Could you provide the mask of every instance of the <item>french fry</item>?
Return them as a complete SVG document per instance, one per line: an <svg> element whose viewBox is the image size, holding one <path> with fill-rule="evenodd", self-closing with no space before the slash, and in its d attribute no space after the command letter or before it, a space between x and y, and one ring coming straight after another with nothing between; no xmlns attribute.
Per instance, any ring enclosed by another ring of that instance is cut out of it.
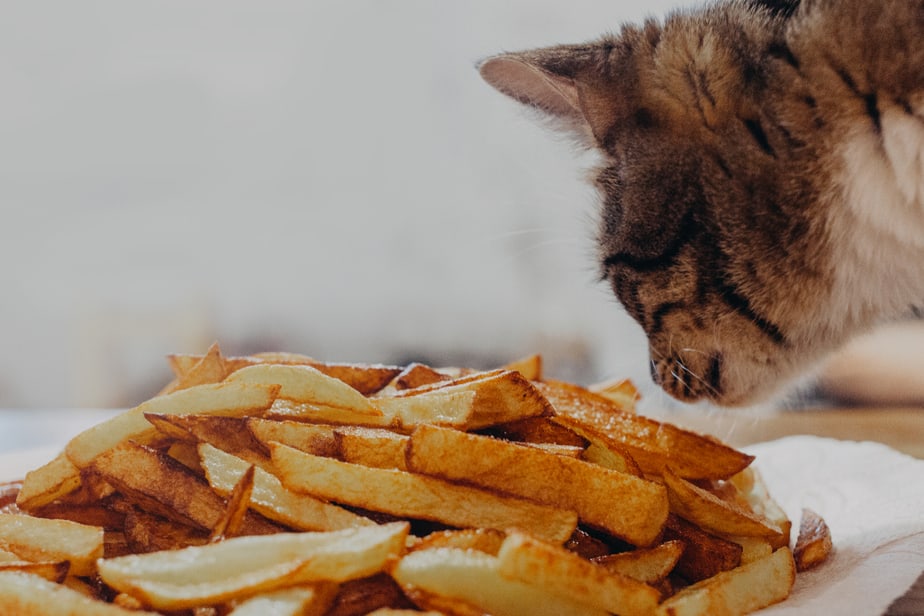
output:
<svg viewBox="0 0 924 616"><path fill-rule="evenodd" d="M416 600L414 591L424 591L430 595L452 602L456 601L477 609L468 614L490 614L497 616L605 616L607 611L594 608L553 592L541 585L508 578L501 575L498 558L478 551L447 548L435 548L415 551L405 556L392 567L391 574L412 600ZM440 601L425 602L424 607L440 609ZM447 613L458 613L454 610Z"/></svg>
<svg viewBox="0 0 924 616"><path fill-rule="evenodd" d="M493 556L497 555L506 537L505 533L495 529L479 528L475 529L450 530L433 532L422 538L418 543L413 546L412 550L443 548L452 548L466 550L477 550Z"/></svg>
<svg viewBox="0 0 924 616"><path fill-rule="evenodd" d="M538 354L533 354L508 363L501 368L505 370L512 370L520 373L526 379L530 381L538 381L542 379L543 373L543 363L542 356Z"/></svg>
<svg viewBox="0 0 924 616"><path fill-rule="evenodd" d="M627 576L608 570L562 548L547 544L518 532L509 533L497 554L500 576L507 578L533 584L592 608L627 616L638 616L650 614L658 604L660 595L658 591L644 583Z"/></svg>
<svg viewBox="0 0 924 616"><path fill-rule="evenodd" d="M379 468L392 468L400 470L407 470L406 459L406 451L410 437L387 430L352 426L338 428L333 431L339 456L343 461Z"/></svg>
<svg viewBox="0 0 924 616"><path fill-rule="evenodd" d="M69 561L39 562L32 562L20 561L18 562L0 562L0 572L11 571L16 571L36 575L52 582L61 583L67 576L70 566Z"/></svg>
<svg viewBox="0 0 924 616"><path fill-rule="evenodd" d="M211 345L206 354L190 365L185 365L181 362L175 361L170 362L174 368L177 378L160 392L160 395L202 384L219 383L228 375L229 369L222 356L218 342Z"/></svg>
<svg viewBox="0 0 924 616"><path fill-rule="evenodd" d="M621 574L647 584L656 584L662 581L674 570L684 551L684 542L679 540L668 541L648 549L641 549L602 556L591 559L594 563L602 566L612 572Z"/></svg>
<svg viewBox="0 0 924 616"><path fill-rule="evenodd" d="M50 503L80 488L81 481L79 469L62 452L51 461L36 469L26 473L24 480L16 498L16 503L19 508L25 511L32 511Z"/></svg>
<svg viewBox="0 0 924 616"><path fill-rule="evenodd" d="M5 572L0 571L0 612L6 616L157 616L152 612L124 609L118 606L95 600L62 584L54 583L39 576L26 573L9 571Z"/></svg>
<svg viewBox="0 0 924 616"><path fill-rule="evenodd" d="M329 583L317 583L278 590L255 596L238 603L228 614L228 616L324 616L332 604L338 590L337 584Z"/></svg>
<svg viewBox="0 0 924 616"><path fill-rule="evenodd" d="M334 434L334 426L321 424L314 424L295 421L262 419L263 418L249 418L247 422L247 428L256 440L264 444L273 441L281 443L312 454L330 457L338 455L339 450L336 438Z"/></svg>
<svg viewBox="0 0 924 616"><path fill-rule="evenodd" d="M366 396L374 394L383 388L402 371L402 367L390 366L378 364L358 364L322 362L303 355L292 353L258 353L247 359L260 363L266 363L296 365L308 365L331 377L342 381Z"/></svg>
<svg viewBox="0 0 924 616"><path fill-rule="evenodd" d="M254 484L250 502L251 508L265 517L295 529L317 531L336 530L358 526L373 525L372 521L336 506L303 494L297 494L284 487L277 477L257 467L254 476ZM221 495L229 495L248 467L247 462L203 442L199 447L201 462L210 485Z"/></svg>
<svg viewBox="0 0 924 616"><path fill-rule="evenodd" d="M576 515L572 512L465 486L455 485L433 478L391 469L378 469L311 455L279 444L271 443L272 460L284 485L293 490L307 493L342 504L409 518L435 521L458 527L519 528L550 541L563 542L576 528ZM371 491L368 486L377 486Z"/></svg>
<svg viewBox="0 0 924 616"><path fill-rule="evenodd" d="M175 550L187 547L207 544L209 540L209 532L186 524L182 524L147 512L134 507L126 514L123 527L125 543L128 549L125 553L145 553L166 550ZM107 547L105 551L105 557L113 557L124 553L115 553Z"/></svg>
<svg viewBox="0 0 924 616"><path fill-rule="evenodd" d="M347 581L341 585L330 609L326 616L345 616L364 615L379 608L411 605L404 596L398 584L386 573L380 573L369 577Z"/></svg>
<svg viewBox="0 0 924 616"><path fill-rule="evenodd" d="M780 529L780 535L768 537L774 550L790 544L792 522L776 501L772 498L760 473L756 468L749 467L731 478L730 482L737 486L739 492L746 500L751 510L757 515L768 520Z"/></svg>
<svg viewBox="0 0 924 616"><path fill-rule="evenodd" d="M251 385L240 382L233 382L210 385L202 385L180 390L170 394L153 398L128 411L88 429L72 439L65 448L68 459L80 469L89 465L95 457L129 439L141 441L157 433L145 418L144 414L209 414L239 416L259 414L271 405L279 390L279 385Z"/></svg>
<svg viewBox="0 0 924 616"><path fill-rule="evenodd" d="M393 382L394 387L398 390L411 389L443 381L450 380L450 377L428 366L418 363L412 363L402 370L402 372L396 376Z"/></svg>
<svg viewBox="0 0 924 616"><path fill-rule="evenodd" d="M238 599L277 589L315 581L340 582L369 576L382 570L388 561L402 552L409 528L407 522L318 533L282 533L262 536L238 537L205 546L100 560L98 564L99 575L111 587L140 599L145 604L157 609L172 610L215 604L234 598Z"/></svg>
<svg viewBox="0 0 924 616"><path fill-rule="evenodd" d="M803 508L799 531L794 551L796 566L798 571L803 571L814 567L827 560L833 548L832 537L829 529L823 518L811 509Z"/></svg>
<svg viewBox="0 0 924 616"><path fill-rule="evenodd" d="M708 533L697 526L671 514L668 518L665 528L664 536L665 540L679 540L683 542L684 550L674 571L689 581L694 582L709 578L723 571L732 569L740 565L743 548L740 544Z"/></svg>
<svg viewBox="0 0 924 616"><path fill-rule="evenodd" d="M145 414L145 419L164 435L183 441L206 442L262 468L268 465L268 449L249 431L249 419L241 417L228 417L208 415L161 415Z"/></svg>
<svg viewBox="0 0 924 616"><path fill-rule="evenodd" d="M411 436L408 454L408 466L412 471L509 493L557 508L575 510L582 521L636 545L649 545L659 536L668 513L667 496L663 486L635 476L606 469L597 465L490 438L432 426L419 426Z"/></svg>
<svg viewBox="0 0 924 616"><path fill-rule="evenodd" d="M606 398L617 404L621 410L634 413L636 404L641 397L639 392L630 379L616 379L592 385L587 389L590 391Z"/></svg>
<svg viewBox="0 0 924 616"><path fill-rule="evenodd" d="M767 557L716 575L684 589L662 603L656 613L660 616L731 616L749 613L779 602L789 596L795 579L796 570L792 555L788 548L782 547Z"/></svg>
<svg viewBox="0 0 924 616"><path fill-rule="evenodd" d="M16 514L0 514L0 548L14 553L25 560L34 562L45 561L69 561L71 574L81 576L92 575L95 571L96 560L103 556L104 533L102 528L89 526L66 520L48 519Z"/></svg>
<svg viewBox="0 0 924 616"><path fill-rule="evenodd" d="M257 384L266 386L275 385L280 386L278 397L295 402L307 404L323 409L339 410L344 409L355 413L376 416L382 415L365 396L339 379L331 377L308 365L292 365L259 364L243 368L231 374L226 381L231 382Z"/></svg>
<svg viewBox="0 0 924 616"><path fill-rule="evenodd" d="M555 444L585 448L588 444L587 440L557 421L559 417L533 417L494 426L486 432L507 440L531 443Z"/></svg>
<svg viewBox="0 0 924 616"><path fill-rule="evenodd" d="M551 418L553 422L565 427L582 437L589 443L584 454L584 459L610 469L642 477L642 472L639 466L624 447L617 441L595 427L565 416Z"/></svg>
<svg viewBox="0 0 924 616"><path fill-rule="evenodd" d="M469 430L477 429L525 418L551 414L552 408L532 383L524 378L519 372L507 370L496 370L395 393L391 396L377 398L376 403L385 414L390 416L402 426L412 426L421 424L450 425Z"/></svg>
<svg viewBox="0 0 924 616"><path fill-rule="evenodd" d="M167 455L130 442L124 442L94 458L88 470L104 479L129 499L155 514L206 530L213 529L225 513L225 503L209 487L207 483ZM262 534L277 530L262 519L249 516L244 525L244 531L248 534Z"/></svg>
<svg viewBox="0 0 924 616"><path fill-rule="evenodd" d="M231 491L227 496L226 510L212 530L209 538L210 542L217 542L238 535L243 525L244 517L248 509L254 485L254 472L256 467L248 465Z"/></svg>
<svg viewBox="0 0 924 616"><path fill-rule="evenodd" d="M766 519L727 501L722 500L711 493L679 477L669 468L664 468L662 477L667 487L672 511L687 520L697 524L704 529L727 535L736 535L754 537L778 538L782 533L779 527Z"/></svg>
<svg viewBox="0 0 924 616"><path fill-rule="evenodd" d="M726 478L744 469L753 461L753 457L705 436L623 410L609 399L573 384L545 381L534 384L551 403L557 415L570 417L594 427L623 445L645 473L658 474L668 465L680 476L687 479L713 479Z"/></svg>

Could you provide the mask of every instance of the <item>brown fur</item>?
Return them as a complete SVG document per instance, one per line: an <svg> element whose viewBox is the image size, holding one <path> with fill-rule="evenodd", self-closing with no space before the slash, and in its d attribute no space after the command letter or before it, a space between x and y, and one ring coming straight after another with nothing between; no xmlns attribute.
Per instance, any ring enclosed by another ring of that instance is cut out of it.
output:
<svg viewBox="0 0 924 616"><path fill-rule="evenodd" d="M623 305L648 333L653 376L669 393L683 400L708 399L735 406L763 397L827 352L880 319L893 318L924 297L924 244L902 238L893 255L877 253L900 235L885 225L863 222L878 217L876 200L855 198L848 166L851 138L889 150L893 123L911 120L924 124L924 3L920 0L732 0L633 26L589 44L564 46L498 56L481 63L482 76L499 90L554 117L604 155L595 180L602 200L599 246L603 271ZM847 283L871 275L887 276L893 263L912 259L922 264L889 296ZM900 204L924 222L922 195L915 193ZM899 183L924 187L924 178L900 176ZM887 152L885 169L902 172ZM913 147L924 157L924 144ZM853 238L853 228L867 240Z"/></svg>

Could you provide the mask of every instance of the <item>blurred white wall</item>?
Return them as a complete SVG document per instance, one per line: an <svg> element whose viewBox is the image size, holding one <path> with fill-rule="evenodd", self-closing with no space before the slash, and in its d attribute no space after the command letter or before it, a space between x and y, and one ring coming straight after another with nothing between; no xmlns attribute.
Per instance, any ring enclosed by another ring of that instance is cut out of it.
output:
<svg viewBox="0 0 924 616"><path fill-rule="evenodd" d="M0 407L129 405L159 388L169 378L163 356L171 352L201 352L216 338L230 354L270 349L300 351L323 359L392 362L410 358L491 363L538 351L545 352L554 376L587 380L630 375L649 392L644 337L598 281L593 244L596 201L583 176L593 161L481 82L473 66L478 59L496 52L594 38L622 22L664 12L673 2L400 1L299 2L58 0L5 2L0 32Z"/></svg>

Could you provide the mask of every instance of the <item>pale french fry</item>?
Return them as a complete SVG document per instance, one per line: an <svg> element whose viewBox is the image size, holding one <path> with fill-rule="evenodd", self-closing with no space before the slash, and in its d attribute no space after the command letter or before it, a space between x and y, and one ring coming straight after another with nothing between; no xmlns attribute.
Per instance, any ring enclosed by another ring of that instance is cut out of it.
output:
<svg viewBox="0 0 924 616"><path fill-rule="evenodd" d="M829 529L823 518L811 509L803 508L799 531L794 551L797 570L802 571L815 567L827 559L833 548L832 537Z"/></svg>
<svg viewBox="0 0 924 616"><path fill-rule="evenodd" d="M284 485L295 491L307 493L342 504L414 519L435 521L458 527L520 528L538 537L561 543L576 529L577 517L572 511L548 507L531 502L465 486L455 485L433 478L391 469L377 469L312 455L278 444L271 443L272 460ZM377 486L371 491L368 486Z"/></svg>
<svg viewBox="0 0 924 616"><path fill-rule="evenodd" d="M338 379L365 395L372 395L384 387L403 370L399 367L376 364L360 364L323 362L297 353L258 353L249 358L252 362L297 365L308 365L331 377Z"/></svg>
<svg viewBox="0 0 924 616"><path fill-rule="evenodd" d="M45 562L32 562L20 561L18 562L0 562L0 572L9 571L17 571L39 576L52 582L61 583L67 575L71 564L67 561Z"/></svg>
<svg viewBox="0 0 924 616"><path fill-rule="evenodd" d="M409 527L406 522L318 533L280 533L272 535L233 538L205 546L99 560L98 567L100 576L111 587L135 597L157 609L173 610L213 604L252 596L258 593L315 581L339 582L366 577L382 570L388 561L403 551Z"/></svg>
<svg viewBox="0 0 924 616"><path fill-rule="evenodd" d="M322 408L339 409L347 409L353 412L375 416L381 414L365 396L339 379L331 377L308 365L292 365L258 364L243 368L231 374L226 381L244 383L281 386L277 396L291 401L315 405Z"/></svg>
<svg viewBox="0 0 924 616"><path fill-rule="evenodd" d="M530 583L589 607L627 616L640 616L650 614L658 604L660 595L658 591L644 583L627 576L608 570L560 547L550 545L518 532L512 532L503 542L497 555L500 575L505 578Z"/></svg>
<svg viewBox="0 0 924 616"><path fill-rule="evenodd" d="M386 415L390 415L404 427L422 424L449 425L470 430L483 428L524 418L551 414L552 408L546 399L537 391L535 386L518 372L507 370L495 370L396 393L392 396L377 398L376 403ZM472 397L462 396L463 392L471 392Z"/></svg>
<svg viewBox="0 0 924 616"><path fill-rule="evenodd" d="M336 530L358 526L373 525L372 521L339 507L303 494L294 493L283 486L277 477L257 467L254 477L254 485L250 504L251 508L269 519L299 530ZM207 444L200 444L199 451L209 484L220 494L224 496L230 493L248 467L247 462Z"/></svg>
<svg viewBox="0 0 924 616"><path fill-rule="evenodd" d="M71 574L81 576L90 575L95 572L96 560L103 556L104 534L102 528L89 526L66 520L48 519L16 514L0 514L0 548L16 554L25 560L34 562L43 561L69 561Z"/></svg>
<svg viewBox="0 0 924 616"><path fill-rule="evenodd" d="M545 381L535 383L537 388L551 403L557 415L568 416L593 426L621 444L646 473L659 474L668 464L679 476L689 479L711 479L726 478L742 470L753 461L753 457L705 436L623 410L610 400L576 385L560 382Z"/></svg>
<svg viewBox="0 0 924 616"><path fill-rule="evenodd" d="M5 616L157 616L152 612L124 609L118 606L98 601L66 586L49 581L39 576L18 572L0 572L0 612Z"/></svg>
<svg viewBox="0 0 924 616"><path fill-rule="evenodd" d="M80 488L81 481L79 469L62 452L52 460L44 465L34 470L27 472L16 499L17 506L24 511L31 511L48 504Z"/></svg>
<svg viewBox="0 0 924 616"><path fill-rule="evenodd" d="M324 616L332 604L338 589L337 584L327 583L318 583L311 585L306 585L278 590L255 596L240 602L226 616Z"/></svg>
<svg viewBox="0 0 924 616"><path fill-rule="evenodd" d="M781 530L780 535L769 538L774 549L790 545L792 523L785 512L772 497L759 471L755 468L749 468L750 473L746 473L747 477L742 483L749 483L749 489L744 490L736 484L739 489L739 493L746 499L752 511L757 515L767 519ZM746 475L742 471L741 475Z"/></svg>
<svg viewBox="0 0 924 616"><path fill-rule="evenodd" d="M280 386L251 385L239 382L197 386L180 390L170 394L153 398L130 410L90 428L72 439L67 445L65 451L69 460L80 469L88 466L96 456L129 439L142 441L157 432L145 418L144 414L211 414L235 416L256 415L267 409L275 399Z"/></svg>
<svg viewBox="0 0 924 616"><path fill-rule="evenodd" d="M452 548L466 550L477 550L493 556L496 556L506 537L504 532L494 529L480 528L476 529L470 529L439 531L428 534L412 547L414 551L423 549L446 548Z"/></svg>
<svg viewBox="0 0 924 616"><path fill-rule="evenodd" d="M783 547L767 557L719 574L683 589L660 604L656 612L660 616L732 616L746 614L779 602L789 596L795 579L796 569L790 549Z"/></svg>
<svg viewBox="0 0 924 616"><path fill-rule="evenodd" d="M663 486L632 475L610 470L597 465L490 438L432 426L420 426L412 433L408 453L408 466L411 470L451 481L459 481L512 494L554 507L574 510L584 522L636 545L649 545L659 537L668 513L668 499Z"/></svg>
<svg viewBox="0 0 924 616"><path fill-rule="evenodd" d="M755 537L777 538L783 533L778 527L768 520L727 501L722 500L711 493L679 477L669 468L664 468L662 477L667 487L672 511L681 517L698 525L704 529L727 535L735 535Z"/></svg>
<svg viewBox="0 0 924 616"><path fill-rule="evenodd" d="M684 544L682 540L667 541L652 548L636 550L602 556L591 559L594 563L602 566L611 572L618 573L648 584L655 584L663 580L674 570L684 551Z"/></svg>
<svg viewBox="0 0 924 616"><path fill-rule="evenodd" d="M490 614L497 616L605 616L607 611L594 608L553 592L544 586L507 578L500 574L500 564L497 558L479 551L448 548L436 548L416 551L406 555L392 568L391 574L414 601L413 590L422 590L435 596L463 602L481 610L473 613Z"/></svg>
<svg viewBox="0 0 924 616"><path fill-rule="evenodd" d="M300 402L282 398L278 398L264 415L266 419L347 425L354 425L374 427L392 427L393 422L392 418L384 414L377 408L374 413L363 410L335 407L307 402Z"/></svg>
<svg viewBox="0 0 924 616"><path fill-rule="evenodd" d="M762 537L727 536L725 538L742 546L741 559L740 557L741 564L746 564L769 556L774 550L770 540L766 538Z"/></svg>

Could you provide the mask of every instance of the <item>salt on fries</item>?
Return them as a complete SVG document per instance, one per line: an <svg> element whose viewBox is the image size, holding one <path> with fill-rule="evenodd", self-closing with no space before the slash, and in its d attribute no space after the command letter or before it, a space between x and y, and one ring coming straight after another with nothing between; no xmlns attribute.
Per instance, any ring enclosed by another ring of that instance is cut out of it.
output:
<svg viewBox="0 0 924 616"><path fill-rule="evenodd" d="M489 372L412 365L405 367L330 364L287 352L225 358L216 344L206 354L169 357L177 378L156 397L74 437L61 454L17 483L0 486L0 614L96 616L159 613L196 616L265 614L356 615L674 615L746 614L788 597L797 571L823 562L832 550L830 532L818 514L805 512L795 558L789 548L791 524L750 465L754 458L717 441L634 413L637 391L626 380L590 388L543 379L541 357L533 356Z"/></svg>

